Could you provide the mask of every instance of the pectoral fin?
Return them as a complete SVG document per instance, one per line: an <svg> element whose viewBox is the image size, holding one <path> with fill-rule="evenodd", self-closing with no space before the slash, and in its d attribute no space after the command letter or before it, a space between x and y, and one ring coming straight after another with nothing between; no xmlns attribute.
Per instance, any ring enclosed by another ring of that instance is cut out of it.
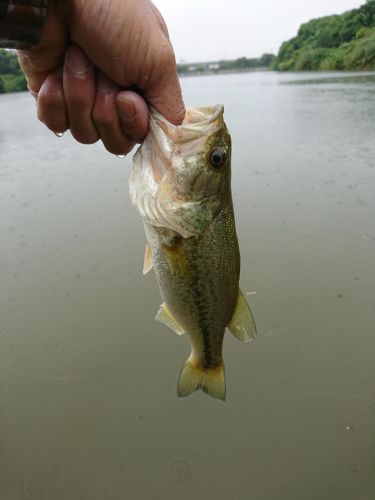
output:
<svg viewBox="0 0 375 500"><path fill-rule="evenodd" d="M245 342L249 342L256 337L256 328L254 320L249 306L241 290L239 290L236 308L231 320L227 326L231 333L241 341Z"/></svg>
<svg viewBox="0 0 375 500"><path fill-rule="evenodd" d="M177 321L169 310L165 302L160 306L155 318L158 321L166 325L178 335L182 335L186 332L183 328Z"/></svg>
<svg viewBox="0 0 375 500"><path fill-rule="evenodd" d="M146 244L144 257L143 274L146 275L152 268L153 267L152 254L151 250L148 244Z"/></svg>

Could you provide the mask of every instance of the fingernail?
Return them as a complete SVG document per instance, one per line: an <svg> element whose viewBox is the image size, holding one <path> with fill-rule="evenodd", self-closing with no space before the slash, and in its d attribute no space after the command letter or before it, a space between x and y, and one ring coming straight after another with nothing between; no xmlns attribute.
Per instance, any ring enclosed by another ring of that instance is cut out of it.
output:
<svg viewBox="0 0 375 500"><path fill-rule="evenodd" d="M121 117L124 121L129 122L133 121L135 118L137 113L135 105L133 101L127 97L125 96L121 96L121 94L118 98L119 105L118 107L119 113Z"/></svg>
<svg viewBox="0 0 375 500"><path fill-rule="evenodd" d="M91 65L87 57L83 54L81 50L75 47L71 47L67 53L67 65L70 72L76 76L85 76L89 70Z"/></svg>

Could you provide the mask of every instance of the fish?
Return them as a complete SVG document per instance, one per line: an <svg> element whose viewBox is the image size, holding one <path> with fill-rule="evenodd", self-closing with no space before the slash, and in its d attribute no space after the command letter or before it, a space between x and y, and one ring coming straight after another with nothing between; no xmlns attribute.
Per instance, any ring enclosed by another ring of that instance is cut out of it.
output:
<svg viewBox="0 0 375 500"><path fill-rule="evenodd" d="M143 271L144 275L154 268L163 302L154 318L180 335L187 334L191 347L191 352L182 369L177 387L178 397L186 397L200 389L214 398L225 401L226 397L225 369L222 353L224 333L227 328L235 337L244 342L249 342L256 337L256 328L252 312L239 286L240 266L240 254L236 231L231 189L231 137L224 121L224 109L222 105L188 108L183 123L178 126L173 125L154 109L150 110L149 119L150 125L148 134L134 156L129 181L129 190L131 202L136 208L143 222L146 240Z"/></svg>

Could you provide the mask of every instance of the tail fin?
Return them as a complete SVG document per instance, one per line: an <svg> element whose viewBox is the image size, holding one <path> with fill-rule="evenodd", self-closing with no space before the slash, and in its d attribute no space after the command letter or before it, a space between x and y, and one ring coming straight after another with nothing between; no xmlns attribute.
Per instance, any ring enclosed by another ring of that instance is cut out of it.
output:
<svg viewBox="0 0 375 500"><path fill-rule="evenodd" d="M226 393L225 372L223 363L219 366L212 368L207 368L195 367L191 362L190 357L186 362L184 368L182 369L177 388L177 393L179 397L186 397L199 389L201 389L212 397L225 401L226 397Z"/></svg>

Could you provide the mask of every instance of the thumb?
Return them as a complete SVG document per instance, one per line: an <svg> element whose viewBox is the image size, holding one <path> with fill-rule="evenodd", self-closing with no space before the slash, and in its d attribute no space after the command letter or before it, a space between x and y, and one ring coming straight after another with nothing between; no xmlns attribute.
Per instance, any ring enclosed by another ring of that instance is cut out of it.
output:
<svg viewBox="0 0 375 500"><path fill-rule="evenodd" d="M170 122L175 125L179 125L183 122L186 112L185 106L183 101L180 83L177 75L176 66L159 82L145 91L144 95L150 105L151 105Z"/></svg>

